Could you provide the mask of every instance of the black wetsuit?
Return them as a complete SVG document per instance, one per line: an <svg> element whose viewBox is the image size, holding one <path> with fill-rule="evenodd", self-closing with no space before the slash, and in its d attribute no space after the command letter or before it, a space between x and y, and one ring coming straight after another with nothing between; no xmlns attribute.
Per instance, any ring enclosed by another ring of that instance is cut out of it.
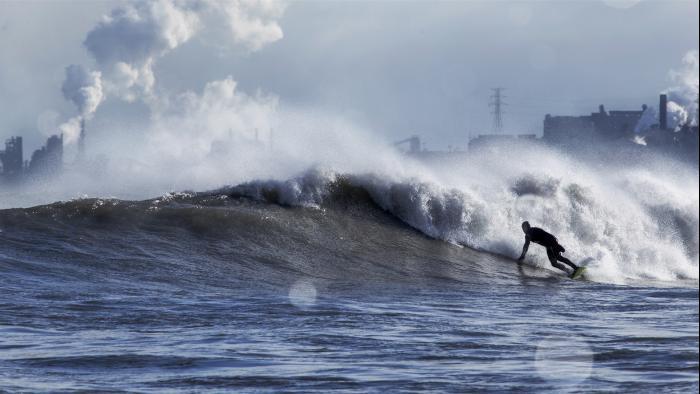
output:
<svg viewBox="0 0 700 394"><path fill-rule="evenodd" d="M564 252L565 250L558 242L557 238L553 235L539 228L535 227L531 227L526 235L526 241L528 240L546 247L547 249L552 248L557 249L561 248L561 252Z"/></svg>
<svg viewBox="0 0 700 394"><path fill-rule="evenodd" d="M566 271L565 267L556 261L560 261L568 265L575 271L578 267L569 260L561 255L562 252L565 252L565 248L559 244L557 238L553 235L537 227L530 227L525 236L525 245L523 249L523 258L527 251L530 241L546 247L548 259L553 266L562 270Z"/></svg>

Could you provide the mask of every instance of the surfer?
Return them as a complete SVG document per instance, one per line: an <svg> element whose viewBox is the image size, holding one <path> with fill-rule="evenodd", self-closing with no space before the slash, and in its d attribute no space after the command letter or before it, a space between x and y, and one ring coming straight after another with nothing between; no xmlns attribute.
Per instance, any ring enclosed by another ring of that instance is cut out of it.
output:
<svg viewBox="0 0 700 394"><path fill-rule="evenodd" d="M558 242L555 236L537 227L531 227L528 221L524 221L522 224L522 228L525 234L525 243L523 247L522 253L518 260L519 261L523 260L529 248L530 242L533 242L545 246L550 263L555 267L563 271L568 273L566 267L557 261L560 261L570 266L573 270L572 275L580 268L560 254L566 250Z"/></svg>

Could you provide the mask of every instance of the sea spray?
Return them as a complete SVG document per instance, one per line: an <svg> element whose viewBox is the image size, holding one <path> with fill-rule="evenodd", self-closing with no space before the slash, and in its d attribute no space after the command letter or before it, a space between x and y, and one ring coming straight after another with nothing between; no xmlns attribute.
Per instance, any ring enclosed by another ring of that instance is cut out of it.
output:
<svg viewBox="0 0 700 394"><path fill-rule="evenodd" d="M284 180L252 181L230 189L231 196L246 196L272 203L292 206L321 207L333 202L332 191L345 190L334 186L341 182L364 190L376 205L430 237L495 253L517 256L524 239L520 229L520 222L526 220L555 234L567 250L567 256L578 262L586 260L590 279L604 282L623 283L628 280L647 279L670 281L681 279L698 280L698 199L697 184L683 179L695 171L678 164L665 169L660 164L653 172L638 163L632 166L616 165L605 171L571 158L561 157L559 167L537 168L532 162L537 160L524 158L519 162L501 161L500 171L511 175L478 183L483 174L476 159L469 160L468 171L461 172L462 182L455 182L455 176L441 178L439 174L432 173L428 176L398 177L377 173L350 174L335 172L326 168L314 168L297 177ZM533 247L528 261L545 268L549 266L544 251ZM552 160L560 153L537 147L537 157ZM480 158L490 166L485 172L500 172L494 166L494 158L487 155ZM528 170L517 169L521 163Z"/></svg>

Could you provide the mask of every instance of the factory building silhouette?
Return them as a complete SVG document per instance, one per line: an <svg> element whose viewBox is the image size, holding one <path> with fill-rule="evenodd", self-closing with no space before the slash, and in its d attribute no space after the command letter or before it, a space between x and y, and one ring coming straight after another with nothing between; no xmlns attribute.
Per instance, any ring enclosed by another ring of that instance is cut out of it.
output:
<svg viewBox="0 0 700 394"><path fill-rule="evenodd" d="M0 151L0 183L13 184L21 182L28 179L40 180L53 178L59 176L63 170L63 134L50 136L46 141L45 145L33 152L29 160L24 160L23 145L23 140L21 136L15 136L10 138L5 141L5 149ZM81 132L81 140L84 139L84 123ZM84 141L80 146L84 148Z"/></svg>
<svg viewBox="0 0 700 394"><path fill-rule="evenodd" d="M542 142L547 145L566 150L577 150L583 146L592 147L609 147L614 148L635 147L663 153L698 164L699 149L698 126L687 123L671 128L668 124L668 96L662 93L659 97L658 122L643 130L635 130L648 107L644 104L640 110L606 110L604 105L600 105L597 112L581 116L553 116L547 113L543 122L543 136L539 139L533 134L491 134L481 135L469 141L469 151L475 151L508 145L523 139Z"/></svg>
<svg viewBox="0 0 700 394"><path fill-rule="evenodd" d="M616 141L631 141L635 134L635 129L643 114L647 109L645 104L640 111L629 110L623 111L618 110L606 111L604 105L600 105L598 111L589 115L577 116L553 116L549 114L544 117L541 141L549 145L565 149L574 148L583 144L604 144ZM538 140L535 134L483 134L469 141L469 151L479 150L497 146L503 146L523 139L532 140Z"/></svg>
<svg viewBox="0 0 700 394"><path fill-rule="evenodd" d="M49 137L45 146L35 151L32 155L30 160L25 167L28 174L33 175L38 175L53 176L57 175L61 172L63 165L63 134L59 135L54 135Z"/></svg>
<svg viewBox="0 0 700 394"><path fill-rule="evenodd" d="M556 116L546 115L543 126L543 141L551 145L567 148L574 148L583 143L595 144L630 143L637 137L638 141L643 141L646 148L669 154L679 158L698 162L699 141L698 136L698 126L687 123L671 128L668 123L668 96L662 93L659 97L658 114L658 123L651 125L644 130L635 130L644 113L649 108L645 105L638 111L606 111L603 105L599 106L599 111L586 116Z"/></svg>
<svg viewBox="0 0 700 394"><path fill-rule="evenodd" d="M634 135L636 126L647 109L645 104L640 111L606 111L604 105L600 105L598 111L585 116L552 116L548 113L545 117L543 127L543 139L554 145L564 145L577 144L583 142L592 142L599 140L631 139Z"/></svg>
<svg viewBox="0 0 700 394"><path fill-rule="evenodd" d="M0 179L7 183L14 183L19 182L27 178L37 179L54 177L59 175L63 168L63 136L62 135L53 135L48 138L45 145L33 152L30 160L25 161L23 154L22 137L18 136L12 137L5 141L5 149L0 151L0 165L1 163Z"/></svg>
<svg viewBox="0 0 700 394"><path fill-rule="evenodd" d="M33 152L29 160L24 160L23 149L23 140L21 136L13 136L5 141L5 149L0 151L0 183L13 184L28 180L44 180L58 177L63 172L64 164L63 133L56 135L51 135L46 141L45 145ZM80 124L80 131L76 161L78 164L84 161L85 155L85 143L86 129L84 119Z"/></svg>
<svg viewBox="0 0 700 394"><path fill-rule="evenodd" d="M24 165L23 156L23 150L22 137L18 136L16 137L12 137L5 141L5 150L0 152L0 163L2 166L2 176L8 181L17 181L23 174Z"/></svg>

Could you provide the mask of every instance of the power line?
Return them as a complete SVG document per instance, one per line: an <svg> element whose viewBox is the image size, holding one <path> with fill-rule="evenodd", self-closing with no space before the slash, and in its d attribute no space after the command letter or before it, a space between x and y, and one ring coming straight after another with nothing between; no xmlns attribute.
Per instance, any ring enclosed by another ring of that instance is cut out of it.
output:
<svg viewBox="0 0 700 394"><path fill-rule="evenodd" d="M501 134L503 131L503 106L508 105L502 100L506 97L501 92L506 89L498 87L491 90L495 93L491 96L491 102L489 102L489 106L494 108L492 112L493 118L493 134Z"/></svg>

